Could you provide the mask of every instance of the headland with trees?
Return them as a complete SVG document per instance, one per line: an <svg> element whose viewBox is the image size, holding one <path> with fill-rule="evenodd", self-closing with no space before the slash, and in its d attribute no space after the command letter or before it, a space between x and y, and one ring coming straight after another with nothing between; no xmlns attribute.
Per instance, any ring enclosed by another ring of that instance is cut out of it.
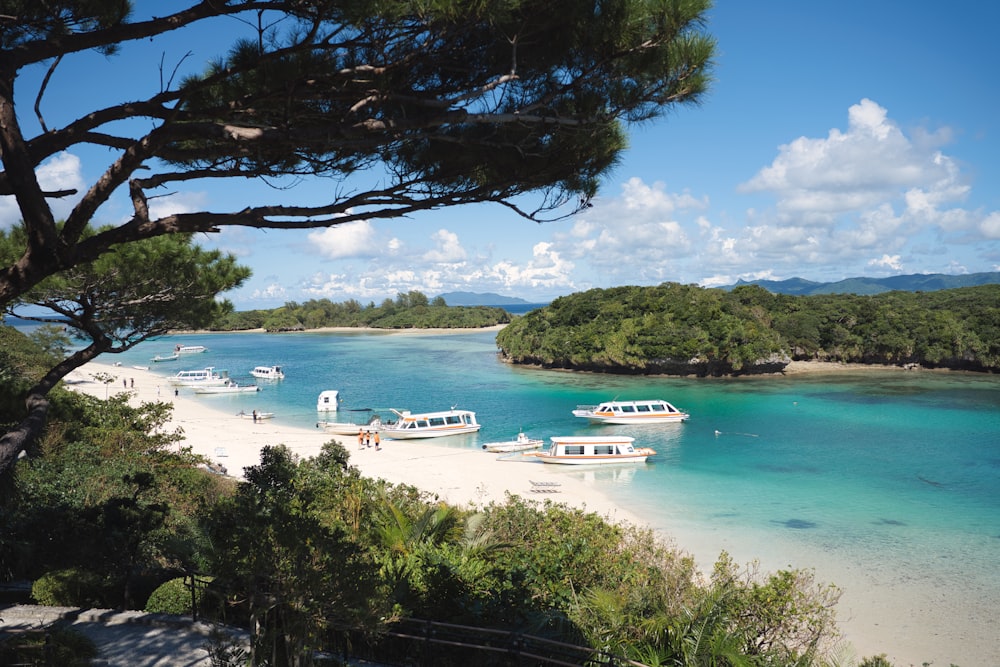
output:
<svg viewBox="0 0 1000 667"><path fill-rule="evenodd" d="M776 295L759 286L743 285L730 290L666 283L650 287L628 286L591 290L558 298L548 306L524 314L498 333L497 342L505 359L513 363L611 373L713 376L780 372L793 360L905 366L988 372L1000 371L1000 284L927 292L890 292L874 295L836 294L805 296Z"/></svg>

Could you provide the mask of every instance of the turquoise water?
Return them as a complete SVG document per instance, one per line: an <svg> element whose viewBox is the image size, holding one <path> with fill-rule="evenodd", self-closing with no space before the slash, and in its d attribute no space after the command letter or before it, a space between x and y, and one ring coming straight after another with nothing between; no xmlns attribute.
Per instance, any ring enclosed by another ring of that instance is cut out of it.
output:
<svg viewBox="0 0 1000 667"><path fill-rule="evenodd" d="M316 423L315 398L323 389L339 389L343 400L340 420L368 407L389 418L388 407L425 411L457 406L476 411L483 428L479 434L437 440L434 444L479 449L482 442L511 439L521 429L533 437L612 431L632 435L658 452L646 465L558 471L582 477L657 528L683 534L687 527L718 538L708 544L716 556L720 547L782 565L796 553L838 562L842 570L861 569L877 583L900 579L936 582L960 596L979 595L988 602L1000 599L996 553L1000 545L1000 377L964 374L896 372L731 379L697 379L626 377L517 368L499 362L492 332L440 335L326 334L237 334L183 335L146 343L113 360L143 365L160 374L213 365L248 383L253 365L282 365L288 377L252 395L198 397L225 410L255 409L276 412L276 421L309 428ZM613 398L663 398L693 414L688 423L629 427L590 426L570 414L575 406ZM151 364L150 357L169 351L175 342L206 345L210 351L168 364Z"/></svg>

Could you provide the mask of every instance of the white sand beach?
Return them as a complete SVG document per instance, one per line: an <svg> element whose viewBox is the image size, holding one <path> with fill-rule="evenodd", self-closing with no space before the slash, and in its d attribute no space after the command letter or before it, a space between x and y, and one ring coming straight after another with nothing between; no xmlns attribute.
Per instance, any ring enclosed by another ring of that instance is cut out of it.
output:
<svg viewBox="0 0 1000 667"><path fill-rule="evenodd" d="M174 404L173 420L166 427L183 429L185 446L226 468L229 475L240 477L244 468L258 463L262 446L282 444L304 458L315 455L331 439L341 440L351 454L351 463L367 476L414 485L452 504L480 506L512 494L539 501L549 500L592 511L610 520L644 525L644 520L600 493L582 479L558 474L539 462L500 461L496 454L445 447L426 441L383 441L381 450L358 448L355 436L335 436L318 429L288 427L269 420L255 421L220 411L182 391L178 397L164 378L144 369L94 361L67 377L70 388L102 398L108 393L133 392L132 402L161 401ZM858 658L885 653L897 667L926 663L1000 667L994 616L978 607L979 601L966 608L963 597L973 603L975 582L961 582L961 588L969 587L970 596L960 595L947 599L934 587L898 583L907 573L875 572L865 565L832 562L822 554L797 554L793 567L814 567L818 582L837 584L845 593L836 610L846 642L843 655ZM759 558L762 569L773 570L789 566L789 554L769 554L769 545L737 543L698 526L684 525L663 537L695 556L701 570L707 572L722 548L728 549L739 564ZM541 493L532 482L558 482L557 491ZM108 385L97 382L93 376L103 371L117 378Z"/></svg>
<svg viewBox="0 0 1000 667"><path fill-rule="evenodd" d="M355 436L330 435L322 430L279 425L270 420L255 421L217 410L184 390L177 396L163 377L146 370L100 362L92 362L71 374L68 379L72 389L103 398L106 391L112 395L126 391L134 393L133 403L160 401L174 404L173 420L166 425L167 430L183 428L185 446L226 468L229 475L241 478L244 467L259 464L259 452L264 446L282 444L303 458L318 454L323 444L333 439L342 442L351 454L350 462L365 475L396 483L406 483L436 494L440 499L453 504L482 506L494 500L502 501L506 493L555 500L599 514L613 521L640 523L640 519L597 493L585 483L562 476L555 478L547 465L536 463L498 461L497 455L475 450L462 450L434 445L432 441L383 441L379 452L373 448L359 450ZM557 481L557 492L536 493L531 481ZM98 372L113 375L117 380L106 385L93 379Z"/></svg>

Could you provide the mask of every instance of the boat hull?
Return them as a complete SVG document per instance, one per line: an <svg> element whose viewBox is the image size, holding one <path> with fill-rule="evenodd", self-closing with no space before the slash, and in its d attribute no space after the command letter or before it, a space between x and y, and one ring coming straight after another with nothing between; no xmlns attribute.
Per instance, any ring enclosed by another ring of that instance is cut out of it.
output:
<svg viewBox="0 0 1000 667"><path fill-rule="evenodd" d="M273 412L257 412L255 417L253 413L239 412L236 416L246 419L256 419L257 421L271 419L275 416Z"/></svg>
<svg viewBox="0 0 1000 667"><path fill-rule="evenodd" d="M380 432L380 428L376 425L366 424L357 424L349 422L320 422L316 425L328 433L340 435L356 435L359 431L370 432Z"/></svg>
<svg viewBox="0 0 1000 667"><path fill-rule="evenodd" d="M680 423L688 419L689 415L685 414L677 415L638 417L604 416L588 414L577 414L578 411L574 411L574 416L586 418L593 424L626 425L635 425L669 423Z"/></svg>
<svg viewBox="0 0 1000 667"><path fill-rule="evenodd" d="M241 393L250 393L259 392L260 388L256 386L241 386L237 387L223 386L195 386L192 391L197 394L218 394Z"/></svg>
<svg viewBox="0 0 1000 667"><path fill-rule="evenodd" d="M404 429L382 428L380 432L386 437L398 440L405 439L419 439L432 438L463 434L474 433L480 430L481 425L469 425L449 427L416 429Z"/></svg>
<svg viewBox="0 0 1000 667"><path fill-rule="evenodd" d="M593 456L573 456L540 454L536 457L542 462L548 464L575 465L602 465L611 464L644 463L649 455L637 455L633 456L629 455Z"/></svg>
<svg viewBox="0 0 1000 667"><path fill-rule="evenodd" d="M493 453L508 453L538 449L544 447L544 441L541 439L533 439L521 434L515 440L486 443L481 446L485 451Z"/></svg>
<svg viewBox="0 0 1000 667"><path fill-rule="evenodd" d="M492 453L509 453L539 449L544 446L544 442L540 440L529 443L488 443L483 445L483 449Z"/></svg>
<svg viewBox="0 0 1000 667"><path fill-rule="evenodd" d="M179 354L172 354L174 355L164 356L158 355L152 358L152 362L164 362L175 361L179 359Z"/></svg>

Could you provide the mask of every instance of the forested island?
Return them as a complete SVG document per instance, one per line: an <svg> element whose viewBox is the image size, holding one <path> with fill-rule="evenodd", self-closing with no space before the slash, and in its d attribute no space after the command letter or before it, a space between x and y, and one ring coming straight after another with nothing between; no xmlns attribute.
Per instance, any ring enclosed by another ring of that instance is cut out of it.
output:
<svg viewBox="0 0 1000 667"><path fill-rule="evenodd" d="M267 310L229 311L219 316L208 328L218 331L240 331L258 329L274 332L307 330L328 327L359 327L383 329L444 328L484 328L511 322L511 315L501 307L479 306L449 306L441 296L431 299L418 290L398 294L396 299L386 299L377 307L374 302L364 305L353 299L338 303L325 299L314 299L302 303L290 302L278 308Z"/></svg>
<svg viewBox="0 0 1000 667"><path fill-rule="evenodd" d="M757 285L741 285L729 291L672 283L650 287L628 286L591 290L558 298L549 305L518 318L498 333L497 342L504 359L512 363L622 374L664 374L714 376L780 372L793 360L910 366L988 372L1000 370L1000 285L988 285L930 292L891 292L875 295L834 294L807 296L776 295Z"/></svg>

